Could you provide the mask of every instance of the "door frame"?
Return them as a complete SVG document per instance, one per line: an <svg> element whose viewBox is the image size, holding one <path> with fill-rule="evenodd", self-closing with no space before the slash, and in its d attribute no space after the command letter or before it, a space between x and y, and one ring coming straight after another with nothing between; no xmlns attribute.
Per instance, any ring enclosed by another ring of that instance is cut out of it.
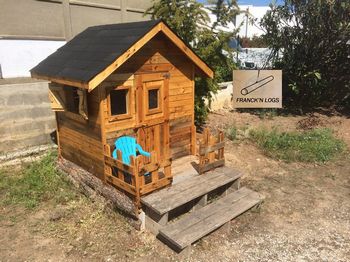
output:
<svg viewBox="0 0 350 262"><path fill-rule="evenodd" d="M145 144L144 140L145 128L154 128L154 126L158 125L157 129L163 128L162 137L158 138L163 142L163 144L157 141L156 143L164 148L162 157L160 154L160 150L158 150L157 154L160 161L166 160L170 159L170 138L169 115L169 72L160 72L158 73L146 73L135 75L136 89L135 96L137 117L136 118L136 126L137 140L141 145ZM146 93L147 83L153 82L157 82L162 81L163 83L161 87L160 94L159 98L163 101L158 101L162 110L149 114L146 113L150 111L147 109L148 104L147 95Z"/></svg>

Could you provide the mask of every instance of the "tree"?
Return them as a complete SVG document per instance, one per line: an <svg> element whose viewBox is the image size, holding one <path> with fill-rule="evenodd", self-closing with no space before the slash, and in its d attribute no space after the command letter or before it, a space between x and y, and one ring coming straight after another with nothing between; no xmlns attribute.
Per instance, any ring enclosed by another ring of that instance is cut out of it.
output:
<svg viewBox="0 0 350 262"><path fill-rule="evenodd" d="M308 1L302 0L285 0L283 5L277 6L272 6L262 20L261 25L266 32L263 36L264 40L272 50L272 61L275 68L283 69L283 87L286 106L300 108L320 106L350 105L350 79L349 75L350 67L350 61L349 57L350 45L346 44L350 37L350 2L346 0L312 0Z"/></svg>
<svg viewBox="0 0 350 262"><path fill-rule="evenodd" d="M214 79L206 79L196 78L195 99L195 116L196 125L202 125L207 118L208 108L205 103L205 99L212 100L212 93L217 91L219 82L232 80L232 71L235 67L233 60L233 55L234 51L228 44L230 39L235 36L236 31L222 31L239 11L235 0L225 0L212 1L208 11L215 15L216 20L211 22L207 12L202 4L194 0L153 0L153 5L145 12L151 15L153 19L157 19L161 18L183 39L186 44L190 45L197 54L214 70L215 74Z"/></svg>

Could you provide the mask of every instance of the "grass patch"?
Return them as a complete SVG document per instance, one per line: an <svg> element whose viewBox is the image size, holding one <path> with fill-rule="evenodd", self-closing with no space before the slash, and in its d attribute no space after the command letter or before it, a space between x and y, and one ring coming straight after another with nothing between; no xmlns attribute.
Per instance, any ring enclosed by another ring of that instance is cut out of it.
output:
<svg viewBox="0 0 350 262"><path fill-rule="evenodd" d="M331 130L329 129L323 128L304 132L279 132L275 130L270 131L262 129L258 130L251 130L249 134L251 139L256 142L266 155L273 158L290 162L298 161L301 162L324 162L328 161L345 150L345 144L342 140L335 138Z"/></svg>
<svg viewBox="0 0 350 262"><path fill-rule="evenodd" d="M237 129L236 127L232 125L233 126L229 126L226 130L226 132L225 132L228 139L232 140L232 141L237 139Z"/></svg>
<svg viewBox="0 0 350 262"><path fill-rule="evenodd" d="M225 133L226 137L232 141L243 140L247 138L248 134L248 126L244 126L238 127L234 124L232 124L225 129Z"/></svg>
<svg viewBox="0 0 350 262"><path fill-rule="evenodd" d="M23 205L27 208L35 208L40 202L52 200L58 203L64 203L72 199L76 195L72 189L72 186L56 168L55 164L57 156L56 152L49 152L40 160L34 162L27 166L25 166L19 171L10 172L12 170L0 170L0 198L1 204L7 205L14 204L19 204Z"/></svg>

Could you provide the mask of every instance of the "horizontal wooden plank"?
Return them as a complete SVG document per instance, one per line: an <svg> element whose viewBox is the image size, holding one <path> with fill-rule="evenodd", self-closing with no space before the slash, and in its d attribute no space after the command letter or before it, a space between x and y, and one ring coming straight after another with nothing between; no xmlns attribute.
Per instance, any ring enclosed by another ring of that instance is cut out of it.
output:
<svg viewBox="0 0 350 262"><path fill-rule="evenodd" d="M163 167L171 165L171 161L169 160L163 160L162 162L158 163L152 163L146 164L141 167L140 168L139 176L143 176L146 173L150 173L160 168L161 167Z"/></svg>
<svg viewBox="0 0 350 262"><path fill-rule="evenodd" d="M141 176L142 176L147 173L150 173L159 169L160 165L159 163L148 163L150 164L146 164L140 168L140 171L138 175Z"/></svg>
<svg viewBox="0 0 350 262"><path fill-rule="evenodd" d="M218 228L227 222L233 219L261 202L264 199L258 193L246 188L242 188L206 206L191 213L185 215L178 220L162 229L160 231L161 236L167 240L177 248L181 250Z"/></svg>
<svg viewBox="0 0 350 262"><path fill-rule="evenodd" d="M71 129L64 127L60 127L59 130L60 142L66 141L67 143L78 146L80 148L84 148L88 151L92 153L98 154L98 153L102 152L103 147L101 141L96 140L90 137L84 135Z"/></svg>
<svg viewBox="0 0 350 262"><path fill-rule="evenodd" d="M218 167L223 166L224 166L225 162L225 160L224 159L220 159L210 163L208 163L202 166L200 166L199 173L203 173L211 170Z"/></svg>
<svg viewBox="0 0 350 262"><path fill-rule="evenodd" d="M219 142L214 145L210 145L206 146L201 145L199 151L199 155L204 156L204 155L215 151L221 149L225 147L225 142Z"/></svg>
<svg viewBox="0 0 350 262"><path fill-rule="evenodd" d="M93 139L97 140L101 140L101 128L99 124L95 122L93 122L91 118L89 121L73 119L70 116L74 114L66 114L63 112L57 112L57 117L59 128L63 127L63 126L80 133L85 135Z"/></svg>
<svg viewBox="0 0 350 262"><path fill-rule="evenodd" d="M61 147L61 153L64 158L74 163L100 178L102 178L104 173L103 160L104 159L99 159L89 154L85 151L81 150L80 149L66 144L62 144Z"/></svg>
<svg viewBox="0 0 350 262"><path fill-rule="evenodd" d="M158 180L158 181L143 185L140 189L141 196L142 195L144 195L153 191L156 190L160 189L166 186L171 184L172 178L166 177L164 178Z"/></svg>
<svg viewBox="0 0 350 262"><path fill-rule="evenodd" d="M180 106L175 106L177 105L170 107L169 108L170 112L172 113L179 112L184 113L184 111L188 111L192 110L193 111L194 106L191 102L191 104Z"/></svg>
<svg viewBox="0 0 350 262"><path fill-rule="evenodd" d="M170 108L174 107L178 107L190 105L190 108L193 108L194 107L193 103L193 99L191 98L186 98L188 99L183 99L179 101L173 101L169 102L169 106Z"/></svg>
<svg viewBox="0 0 350 262"><path fill-rule="evenodd" d="M188 133L182 136L176 137L176 139L171 139L170 144L171 144L171 148L175 148L180 146L189 145L191 144L191 135L192 134Z"/></svg>
<svg viewBox="0 0 350 262"><path fill-rule="evenodd" d="M170 128L171 130L175 129L179 127L187 126L191 126L192 124L192 117L190 116L183 116L185 117L178 118L170 121Z"/></svg>
<svg viewBox="0 0 350 262"><path fill-rule="evenodd" d="M133 195L136 195L136 190L135 186L129 184L124 181L121 180L116 177L115 177L111 175L107 175L106 177L107 181L108 182L112 184L120 189L124 190L129 193Z"/></svg>
<svg viewBox="0 0 350 262"><path fill-rule="evenodd" d="M109 76L108 76L106 80L109 81L115 81L119 82L120 81L124 82L126 81L130 81L131 84L132 82L135 78L134 74L131 72L129 73L122 73L124 74L118 73L113 73Z"/></svg>
<svg viewBox="0 0 350 262"><path fill-rule="evenodd" d="M174 112L170 113L170 118L171 120L182 117L187 116L191 116L195 113L194 112L193 110L186 110L188 111L184 111Z"/></svg>
<svg viewBox="0 0 350 262"><path fill-rule="evenodd" d="M169 96L169 102L179 101L184 100L191 100L193 103L193 97L192 93L188 93L186 94L179 94L175 96Z"/></svg>
<svg viewBox="0 0 350 262"><path fill-rule="evenodd" d="M91 156L92 158L102 160L103 162L103 152L102 143L99 147L91 146L90 144L86 143L79 143L79 140L69 138L66 136L61 136L60 139L60 146L62 147L69 146L72 148L78 149L86 153L86 154Z"/></svg>
<svg viewBox="0 0 350 262"><path fill-rule="evenodd" d="M112 167L117 167L119 169L132 175L133 173L134 175L134 167L126 164L119 160L105 155L104 158L106 164Z"/></svg>
<svg viewBox="0 0 350 262"><path fill-rule="evenodd" d="M191 131L191 123L189 122L182 122L175 126L172 126L170 129L170 135L174 137L179 136L184 134L192 132Z"/></svg>
<svg viewBox="0 0 350 262"><path fill-rule="evenodd" d="M193 92L193 88L191 87L180 87L182 88L170 89L169 90L169 97L180 95L187 94L192 94Z"/></svg>
<svg viewBox="0 0 350 262"><path fill-rule="evenodd" d="M181 80L183 81L179 83L174 81L173 82L169 81L169 88L170 92L174 92L172 91L177 90L184 88L190 88L192 90L194 89L191 81L187 81Z"/></svg>
<svg viewBox="0 0 350 262"><path fill-rule="evenodd" d="M191 155L191 153L190 149L185 149L185 150L177 152L178 153L171 154L172 159L174 160L184 157Z"/></svg>
<svg viewBox="0 0 350 262"><path fill-rule="evenodd" d="M189 144L186 145L173 148L171 148L171 155L176 154L183 151L190 151L191 145Z"/></svg>
<svg viewBox="0 0 350 262"><path fill-rule="evenodd" d="M175 89L185 88L189 87L193 88L192 81L187 79L188 78L182 77L178 77L178 79L171 79L169 82L169 88L170 90Z"/></svg>
<svg viewBox="0 0 350 262"><path fill-rule="evenodd" d="M105 126L105 132L115 132L120 130L132 128L136 127L136 119L134 115L132 118L118 121L108 122L108 119L106 119Z"/></svg>
<svg viewBox="0 0 350 262"><path fill-rule="evenodd" d="M110 130L106 131L106 139L109 141L111 141L111 143L108 143L112 145L118 137L125 135L132 136L136 136L135 130L131 128L126 128L128 129L118 130Z"/></svg>

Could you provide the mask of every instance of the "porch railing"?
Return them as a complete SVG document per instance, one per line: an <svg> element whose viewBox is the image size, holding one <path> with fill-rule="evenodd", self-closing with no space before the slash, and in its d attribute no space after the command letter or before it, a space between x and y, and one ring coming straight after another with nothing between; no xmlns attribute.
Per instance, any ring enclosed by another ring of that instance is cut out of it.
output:
<svg viewBox="0 0 350 262"><path fill-rule="evenodd" d="M116 187L132 195L135 199L136 206L140 208L140 197L171 184L172 180L171 167L171 161L170 159L159 161L156 152L151 152L151 156L149 160L140 155L136 157L130 157L130 165L126 164L122 162L122 152L118 150L117 153L117 159L111 158L111 150L109 145L105 145L104 149L105 173L106 182L113 184Z"/></svg>
<svg viewBox="0 0 350 262"><path fill-rule="evenodd" d="M202 134L196 134L199 139L199 149L198 153L199 157L199 165L198 169L199 175L214 168L225 165L224 152L224 148L225 144L224 139L224 135L221 130L216 137L211 135L209 129L205 128Z"/></svg>

